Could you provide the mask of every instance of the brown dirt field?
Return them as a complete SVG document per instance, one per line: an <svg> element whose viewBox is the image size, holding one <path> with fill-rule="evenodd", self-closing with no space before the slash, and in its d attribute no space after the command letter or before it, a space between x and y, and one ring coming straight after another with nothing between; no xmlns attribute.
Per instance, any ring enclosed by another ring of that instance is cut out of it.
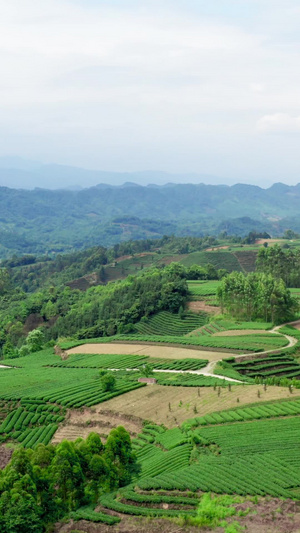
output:
<svg viewBox="0 0 300 533"><path fill-rule="evenodd" d="M134 258L133 257L137 258L138 257L144 257L148 255L153 255L153 252L146 252L142 253L133 255L135 256L129 255L124 255L117 258L116 258L114 262L117 263L130 259Z"/></svg>
<svg viewBox="0 0 300 533"><path fill-rule="evenodd" d="M255 242L255 244L263 245L264 242L268 242L266 243L271 244L282 242L287 242L282 239L278 239L274 238L275 239L257 239Z"/></svg>
<svg viewBox="0 0 300 533"><path fill-rule="evenodd" d="M1 446L0 447L0 469L3 469L7 465L10 460L11 456L13 452L13 449L8 448L4 445L3 445Z"/></svg>
<svg viewBox="0 0 300 533"><path fill-rule="evenodd" d="M87 344L75 347L66 352L70 355L78 353L81 354L130 354L145 355L157 358L173 359L194 358L207 359L210 361L214 361L222 359L225 355L227 356L234 355L234 351L214 351L202 349L197 349L159 345L159 346L154 345L106 343L100 344Z"/></svg>
<svg viewBox="0 0 300 533"><path fill-rule="evenodd" d="M123 425L130 430L132 427L126 419L128 416L140 419L147 419L170 428L182 423L187 419L225 409L237 407L252 403L261 403L267 401L300 397L300 389L294 390L292 395L286 387L269 386L265 392L262 385L231 385L231 392L227 387L222 389L219 397L218 390L214 391L212 386L199 388L200 394L199 398L197 387L185 387L150 385L127 393L98 405L94 406L96 413L93 420L103 420L103 410L119 414L119 420L114 421L111 416L107 418L118 425ZM98 429L91 427L87 428L84 414L82 419L84 423L82 430L93 431ZM77 415L70 416L71 427L75 428L73 422ZM101 425L102 434L110 428ZM81 436L80 427L76 426L77 436ZM54 438L62 437L59 429ZM68 431L68 424L62 428ZM260 391L260 399L256 394ZM196 405L197 413L193 412ZM91 419L90 414L86 419ZM178 406L182 401L182 407ZM169 411L169 403L171 408Z"/></svg>
<svg viewBox="0 0 300 533"><path fill-rule="evenodd" d="M193 312L206 312L212 314L220 314L221 310L221 308L217 306L213 306L208 304L203 301L191 301L187 303L188 310L189 310Z"/></svg>
<svg viewBox="0 0 300 533"><path fill-rule="evenodd" d="M289 324L292 325L294 328L299 330L300 328L300 320L298 320Z"/></svg>
<svg viewBox="0 0 300 533"><path fill-rule="evenodd" d="M125 427L132 437L135 437L142 429L143 420L133 415L129 415L123 414L102 408L104 404L101 404L92 408L77 409L71 410L68 412L66 425L59 427L51 443L56 444L65 439L74 441L79 437L86 438L90 432L96 432L105 440L111 430L121 425Z"/></svg>
<svg viewBox="0 0 300 533"><path fill-rule="evenodd" d="M263 330L257 330L245 329L243 330L231 330L221 331L213 334L212 336L216 336L214 337L221 336L219 337L228 336L226 337L231 336L250 335L260 334L269 333Z"/></svg>
<svg viewBox="0 0 300 533"><path fill-rule="evenodd" d="M229 245L224 245L226 246L218 246L210 248L205 249L205 252L217 251L219 250L228 249L229 247Z"/></svg>

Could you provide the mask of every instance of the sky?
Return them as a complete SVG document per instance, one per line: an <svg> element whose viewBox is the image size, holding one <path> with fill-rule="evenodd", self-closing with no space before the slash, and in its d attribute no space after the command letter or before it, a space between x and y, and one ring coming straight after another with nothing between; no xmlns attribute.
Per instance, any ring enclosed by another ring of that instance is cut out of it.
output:
<svg viewBox="0 0 300 533"><path fill-rule="evenodd" d="M220 183L246 182L266 186L278 181L294 185L300 181L300 161L299 152L300 130L300 5L298 0L108 0L0 0L0 156L14 155L39 161L107 171L127 172L157 170L173 173L217 176Z"/></svg>

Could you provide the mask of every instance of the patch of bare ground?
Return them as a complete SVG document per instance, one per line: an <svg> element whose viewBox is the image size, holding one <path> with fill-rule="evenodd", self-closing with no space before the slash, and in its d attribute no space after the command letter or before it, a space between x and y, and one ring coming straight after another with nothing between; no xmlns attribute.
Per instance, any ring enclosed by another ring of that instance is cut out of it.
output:
<svg viewBox="0 0 300 533"><path fill-rule="evenodd" d="M229 330L217 332L212 335L213 336L221 336L219 337L228 336L234 336L249 335L262 334L266 334L269 332L262 330L257 330L245 329L243 330Z"/></svg>
<svg viewBox="0 0 300 533"><path fill-rule="evenodd" d="M3 469L8 463L9 462L13 452L13 450L8 448L4 445L0 446L0 469Z"/></svg>
<svg viewBox="0 0 300 533"><path fill-rule="evenodd" d="M283 239L279 239L273 238L275 239L257 239L255 242L255 244L262 245L266 242L268 242L268 244L272 244L277 243L284 242Z"/></svg>
<svg viewBox="0 0 300 533"><path fill-rule="evenodd" d="M73 441L80 437L83 438L87 438L88 434L92 431L97 433L105 440L111 430L121 425L128 431L131 437L135 437L142 429L142 419L130 414L124 414L103 408L104 403L92 408L84 408L75 410L69 410L66 420L64 425L59 428L55 434L52 443L56 444L65 439Z"/></svg>
<svg viewBox="0 0 300 533"><path fill-rule="evenodd" d="M197 533L205 531L197 527L179 526L175 523L166 519L152 519L148 518L119 515L123 517L120 523L113 526L109 526L104 524L97 524L85 521L81 521L74 523L72 520L69 524L63 525L57 524L54 533L133 533Z"/></svg>
<svg viewBox="0 0 300 533"><path fill-rule="evenodd" d="M237 506L238 509L243 510L250 508L250 513L245 517L238 520L240 524L246 528L247 533L300 533L300 504L291 500L282 500L274 498L265 498L260 500L257 504L247 502L244 504Z"/></svg>
<svg viewBox="0 0 300 533"><path fill-rule="evenodd" d="M208 252L221 250L228 249L229 247L229 245L225 245L223 246L218 246L205 249L205 252Z"/></svg>
<svg viewBox="0 0 300 533"><path fill-rule="evenodd" d="M220 393L212 387L184 387L152 385L135 390L114 398L95 407L99 418L103 410L119 414L121 421L124 416L131 416L152 421L170 428L180 425L184 420L222 410L242 406L248 404L291 398L300 396L300 389L290 393L288 388L273 386L268 386L265 392L263 386L255 385L235 385L231 384L231 391L228 387L220 389ZM126 426L125 421L120 424Z"/></svg>
<svg viewBox="0 0 300 533"><path fill-rule="evenodd" d="M299 330L300 328L300 320L296 320L298 321L292 322L289 324L294 327L294 328Z"/></svg>
<svg viewBox="0 0 300 533"><path fill-rule="evenodd" d="M208 304L203 301L189 301L187 305L189 311L196 312L194 313L201 312L208 312L206 313L217 315L215 314L220 314L221 310L221 308L217 306L213 306Z"/></svg>
<svg viewBox="0 0 300 533"><path fill-rule="evenodd" d="M256 503L250 500L236 506L237 510L243 511L250 508L250 511L246 517L239 517L235 516L227 522L237 522L244 527L247 533L300 533L300 513L299 504L291 500L282 500L274 498L264 498ZM130 516L110 512L110 514L118 515L121 519L120 523L113 526L108 526L104 524L97 524L85 521L80 521L75 523L72 521L67 524L57 524L53 533L166 533L203 533L209 531L215 533L224 533L224 527L206 528L183 525L181 526L173 521L166 519L154 519Z"/></svg>
<svg viewBox="0 0 300 533"><path fill-rule="evenodd" d="M135 354L158 358L171 359L195 358L206 359L210 361L214 361L222 359L228 353L233 354L235 351L224 350L215 351L212 349L206 349L203 347L191 347L187 348L179 346L161 345L151 344L147 343L143 344L138 343L125 343L113 343L85 344L71 349L67 351L68 355L79 353L80 354Z"/></svg>

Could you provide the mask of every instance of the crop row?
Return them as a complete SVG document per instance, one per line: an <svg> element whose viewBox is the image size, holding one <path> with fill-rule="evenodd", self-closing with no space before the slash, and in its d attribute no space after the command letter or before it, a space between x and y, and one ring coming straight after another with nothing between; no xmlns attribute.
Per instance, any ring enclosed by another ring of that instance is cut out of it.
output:
<svg viewBox="0 0 300 533"><path fill-rule="evenodd" d="M192 447L190 444L187 443L180 446L174 448L167 453L162 451L157 448L156 454L143 461L141 473L139 479L143 477L151 477L159 474L163 472L179 469L189 464Z"/></svg>
<svg viewBox="0 0 300 533"><path fill-rule="evenodd" d="M195 506L199 504L199 497L195 498L184 496L179 496L163 495L159 493L155 494L143 494L136 492L129 486L122 490L119 494L123 499L130 500L137 503L146 503L159 504L163 503L172 504L184 505Z"/></svg>
<svg viewBox="0 0 300 533"><path fill-rule="evenodd" d="M35 446L40 443L47 445L51 440L58 428L58 424L50 424L48 425L26 430L19 436L17 440L26 448L31 448Z"/></svg>
<svg viewBox="0 0 300 533"><path fill-rule="evenodd" d="M128 335L120 337L120 339L134 341L139 340L148 342L171 343L175 343L185 345L192 345L213 348L230 349L247 351L258 352L268 349L284 347L287 343L287 339L278 335L267 334L251 335L231 336L217 337L201 335L200 337L194 336L189 337L169 336L161 336L145 335L137 337L138 336Z"/></svg>
<svg viewBox="0 0 300 533"><path fill-rule="evenodd" d="M180 512L178 509L161 509L157 508L141 507L136 505L132 505L123 503L117 499L118 493L112 493L101 496L100 501L101 505L106 508L109 509L126 514L150 517L157 517L172 516L177 517ZM183 511L185 515L195 515L197 511L193 510L186 509Z"/></svg>
<svg viewBox="0 0 300 533"><path fill-rule="evenodd" d="M212 377L199 374L200 375L185 373L187 374L159 373L155 373L155 377L160 385L169 386L197 387L214 387L218 386L223 387L228 385L228 382L225 380L217 377Z"/></svg>
<svg viewBox="0 0 300 533"><path fill-rule="evenodd" d="M192 281L188 281L188 287L189 291L192 295L199 296L216 295L217 291L218 286L219 288L220 282L218 281L208 281L203 283L203 282Z"/></svg>
<svg viewBox="0 0 300 533"><path fill-rule="evenodd" d="M207 314L203 313L195 314L191 313L187 313L181 318L177 315L165 311L159 313L150 317L146 320L141 321L135 325L136 330L141 334L166 335L175 335L182 336L197 328L201 327L206 321Z"/></svg>
<svg viewBox="0 0 300 533"><path fill-rule="evenodd" d="M90 507L83 507L75 511L70 513L68 517L75 521L84 520L93 522L98 523L104 523L108 525L113 525L120 522L120 518L118 517L109 515L102 512L97 512Z"/></svg>
<svg viewBox="0 0 300 533"><path fill-rule="evenodd" d="M137 485L144 490L188 490L221 493L245 495L251 494L256 495L271 495L275 497L291 497L292 494L288 487L298 486L300 482L300 475L284 464L276 460L276 467L274 471L273 456L266 454L255 454L251 459L238 457L234 460L226 457L214 457L204 456L199 465L194 464L186 468L157 476L151 479L141 479Z"/></svg>
<svg viewBox="0 0 300 533"><path fill-rule="evenodd" d="M189 358L176 360L160 358L151 358L147 356L143 357L136 355L121 355L109 354L111 355L94 354L90 355L86 354L73 354L68 360L59 362L52 365L52 367L81 368L91 368L114 369L118 369L122 370L127 369L137 369L146 364L151 364L152 367L156 369L169 370L197 370L206 366L209 360L205 359L193 359Z"/></svg>
<svg viewBox="0 0 300 533"><path fill-rule="evenodd" d="M73 407L78 408L84 405L89 407L130 391L146 385L145 384L136 382L128 382L121 380L117 381L115 390L108 392L103 391L101 384L102 383L95 380L82 385L63 389L60 388L57 392L52 392L50 396L44 394L43 399L47 401L59 403L66 407Z"/></svg>
<svg viewBox="0 0 300 533"><path fill-rule="evenodd" d="M300 400L291 400L283 402L279 402L250 407L238 408L214 413L200 417L195 417L184 422L184 427L193 427L220 424L225 424L229 422L242 422L246 420L257 420L267 418L298 415L300 414Z"/></svg>

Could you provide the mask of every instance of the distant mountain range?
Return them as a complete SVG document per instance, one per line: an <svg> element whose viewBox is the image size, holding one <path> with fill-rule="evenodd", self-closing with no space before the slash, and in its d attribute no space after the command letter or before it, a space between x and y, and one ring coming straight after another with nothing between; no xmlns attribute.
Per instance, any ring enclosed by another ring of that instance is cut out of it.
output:
<svg viewBox="0 0 300 533"><path fill-rule="evenodd" d="M251 185L218 186L199 184L167 184L163 186L142 186L132 183L128 183L121 186L114 186L102 184L77 191L57 190L53 191L44 189L24 190L0 187L0 257L6 257L14 253L39 253L64 251L102 244L108 246L124 240L159 237L165 234L192 235L217 234L222 231L243 236L252 230L267 231L275 236L281 234L288 228L300 232L300 185L290 186L278 183L267 189Z"/></svg>
<svg viewBox="0 0 300 533"><path fill-rule="evenodd" d="M160 185L170 182L180 183L185 182L197 183L202 182L215 184L222 183L223 179L212 175L188 173L174 174L161 171L121 172L115 172L92 170L70 166L54 164L44 164L40 162L13 156L0 157L0 186L4 186L13 188L32 189L37 187L51 189L81 190L83 188L94 186L100 183L105 183L111 185L121 185L127 182L132 182L144 186L149 184Z"/></svg>

